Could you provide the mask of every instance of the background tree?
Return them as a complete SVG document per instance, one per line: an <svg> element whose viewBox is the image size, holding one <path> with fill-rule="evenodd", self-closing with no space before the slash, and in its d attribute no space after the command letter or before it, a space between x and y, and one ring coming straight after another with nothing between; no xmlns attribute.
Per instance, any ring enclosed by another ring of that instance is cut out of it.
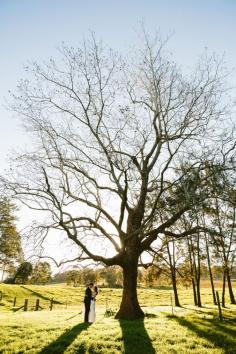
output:
<svg viewBox="0 0 236 354"><path fill-rule="evenodd" d="M80 271L81 275L81 281L84 286L86 286L91 282L95 283L97 282L98 272L93 269L89 268L85 268Z"/></svg>
<svg viewBox="0 0 236 354"><path fill-rule="evenodd" d="M25 262L21 263L17 269L17 270L14 276L14 283L18 283L25 284L28 282L29 278L32 274L33 270L33 265L29 262Z"/></svg>
<svg viewBox="0 0 236 354"><path fill-rule="evenodd" d="M38 225L43 237L52 229L62 231L78 248L78 260L92 259L107 266L118 265L123 269L123 293L121 305L115 318L134 319L145 316L137 299L137 286L138 266L141 255L148 251L160 234L178 238L196 232L197 225L193 224L193 229L175 231L175 223L201 199L201 192L205 179L205 157L214 164L221 150L216 148L219 143L222 126L226 127L223 77L220 64L214 57L201 59L192 74L184 75L165 51L163 42L157 38L153 40L143 33L142 45L127 58L103 47L102 43L97 43L94 37L77 49L62 46L60 50L62 61L51 60L43 66L34 63L27 68L31 80L23 80L18 87L19 91L14 97L13 109L22 116L27 129L34 134L34 144L29 152L17 158L17 174L5 179L6 188L10 189L19 200L33 209L45 212L48 221ZM161 201L166 214L159 218ZM179 195L181 191L190 197L181 199ZM192 170L197 171L193 178ZM149 201L153 195L151 207ZM231 140L226 145L231 147Z"/></svg>
<svg viewBox="0 0 236 354"><path fill-rule="evenodd" d="M172 284L174 293L175 305L176 306L180 307L181 306L180 304L177 287L177 265L176 244L176 240L173 238L169 240L170 239L166 238L166 247L168 256L168 260Z"/></svg>
<svg viewBox="0 0 236 354"><path fill-rule="evenodd" d="M178 294L177 283L177 277L183 277L179 270L180 266L183 261L182 256L182 250L180 246L180 240L176 240L175 238L166 236L163 238L161 238L162 246L160 250L156 251L153 246L151 253L154 254L152 265L149 269L155 269L155 278L159 277L164 274L168 282L172 284L174 295L175 306L180 306L180 302Z"/></svg>
<svg viewBox="0 0 236 354"><path fill-rule="evenodd" d="M52 273L50 264L47 262L38 262L33 268L31 280L31 282L45 284L51 280Z"/></svg>
<svg viewBox="0 0 236 354"><path fill-rule="evenodd" d="M16 207L6 198L2 198L0 201L0 268L2 271L2 282L4 278L4 275L8 268L14 266L14 260L19 260L23 258L23 254L21 244L21 238L16 228L15 221L16 223L16 217L14 214Z"/></svg>
<svg viewBox="0 0 236 354"><path fill-rule="evenodd" d="M81 278L82 280L81 272L77 270L70 270L66 272L66 281L67 285L76 287L77 285L82 283Z"/></svg>
<svg viewBox="0 0 236 354"><path fill-rule="evenodd" d="M214 227L217 231L213 238L215 253L221 261L223 268L222 304L225 305L225 284L227 280L230 299L232 305L236 303L231 280L231 274L235 259L236 251L236 196L235 181L229 173L219 173L216 168L215 174L212 177L210 182L215 192L208 210Z"/></svg>
<svg viewBox="0 0 236 354"><path fill-rule="evenodd" d="M146 269L142 269L141 274L142 272L142 280L146 288L147 287L153 287L157 279L159 273L158 272L159 268L157 268L156 264L154 265L155 264L151 265L152 264L148 265Z"/></svg>
<svg viewBox="0 0 236 354"><path fill-rule="evenodd" d="M215 288L213 275L212 264L212 259L213 253L212 255L209 237L210 236L206 233L208 232L204 232L205 247L207 260L208 270L209 275L210 279L211 286L212 292L213 301L214 305L217 305L217 302ZM203 215L203 222L205 226L205 220Z"/></svg>
<svg viewBox="0 0 236 354"><path fill-rule="evenodd" d="M103 279L105 283L108 287L117 287L122 285L122 274L120 270L115 266L107 268L105 268L101 269L99 273L100 280Z"/></svg>

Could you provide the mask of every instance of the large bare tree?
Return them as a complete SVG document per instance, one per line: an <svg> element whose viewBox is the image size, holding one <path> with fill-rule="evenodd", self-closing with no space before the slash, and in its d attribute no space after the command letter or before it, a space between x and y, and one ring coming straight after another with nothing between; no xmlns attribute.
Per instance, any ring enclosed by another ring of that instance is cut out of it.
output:
<svg viewBox="0 0 236 354"><path fill-rule="evenodd" d="M46 213L48 222L38 226L47 233L51 229L62 231L78 248L78 260L88 258L106 265L119 265L123 271L123 295L121 305L116 317L120 319L135 319L145 316L137 300L137 270L139 262L145 262L141 257L162 233L176 238L196 232L196 227L182 232L175 232L175 224L193 205L193 198L178 198L179 202L172 205L164 218L158 218L163 202L167 210L168 190L176 191L192 169L203 170L206 156L213 161L217 158L217 145L225 125L225 117L223 76L219 62L214 57L202 59L191 74L184 75L165 50L164 43L157 39L152 40L144 32L142 46L125 57L105 48L92 37L78 49L61 46L59 58L41 66L36 63L29 64L30 79L21 81L12 108L22 117L27 130L33 134L34 139L29 151L16 158L15 176L9 176L6 186L14 192L15 196L30 208ZM199 177L196 183L191 183L192 190L195 194L203 181ZM185 188L179 189L185 193Z"/></svg>

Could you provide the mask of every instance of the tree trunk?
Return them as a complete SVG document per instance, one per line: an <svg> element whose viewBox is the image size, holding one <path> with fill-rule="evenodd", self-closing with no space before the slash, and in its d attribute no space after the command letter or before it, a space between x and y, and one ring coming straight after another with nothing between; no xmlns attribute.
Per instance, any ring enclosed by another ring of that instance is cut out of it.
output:
<svg viewBox="0 0 236 354"><path fill-rule="evenodd" d="M202 307L201 302L200 283L200 258L199 247L199 243L198 241L197 248L197 255L195 253L194 246L192 240L191 238L190 243L191 241L192 259L192 266L194 282L193 280L192 283L194 287L194 300L195 306ZM198 235L198 239L199 241L199 237ZM197 256L197 260L196 259Z"/></svg>
<svg viewBox="0 0 236 354"><path fill-rule="evenodd" d="M197 299L198 307L202 307L201 298L201 290L200 285L201 275L201 271L200 254L200 236L198 232L197 241L197 267L195 262L195 266L196 282L197 295Z"/></svg>
<svg viewBox="0 0 236 354"><path fill-rule="evenodd" d="M121 304L118 312L115 317L117 319L133 320L145 317L144 316L144 313L141 308L138 301L137 294L137 277L138 273L137 268L137 264L128 264L123 265L123 291Z"/></svg>
<svg viewBox="0 0 236 354"><path fill-rule="evenodd" d="M212 273L211 264L209 249L207 237L206 233L205 235L206 249L206 250L208 266L208 269L210 280L212 292L213 300L214 305L217 305L215 290L214 286L214 282Z"/></svg>
<svg viewBox="0 0 236 354"><path fill-rule="evenodd" d="M231 304L236 304L236 303L232 287L231 278L229 273L229 269L227 267L226 271L226 275L228 286L229 293Z"/></svg>
<svg viewBox="0 0 236 354"><path fill-rule="evenodd" d="M213 301L214 305L217 305L215 290L213 277L211 268L209 268L209 272L211 287L212 291Z"/></svg>
<svg viewBox="0 0 236 354"><path fill-rule="evenodd" d="M196 288L195 283L195 281L192 277L192 284L193 294L194 300L194 304L196 307L198 303L197 298Z"/></svg>
<svg viewBox="0 0 236 354"><path fill-rule="evenodd" d="M197 280L196 284L197 292L197 305L198 307L202 307L201 299L200 284L200 277L198 277Z"/></svg>
<svg viewBox="0 0 236 354"><path fill-rule="evenodd" d="M222 291L222 307L225 307L225 290L226 276L225 271L224 269L223 276Z"/></svg>
<svg viewBox="0 0 236 354"><path fill-rule="evenodd" d="M168 254L169 262L171 273L171 277L174 294L175 302L175 306L180 307L181 307L179 300L177 287L176 270L175 253L175 244L173 238L172 241L173 253L172 257L171 254L168 239L166 239L167 243L167 250Z"/></svg>
<svg viewBox="0 0 236 354"><path fill-rule="evenodd" d="M194 301L194 305L197 306L197 298L195 282L194 277L194 271L192 255L192 243L191 245L189 237L187 241L188 243L189 259L190 266L191 278L193 293Z"/></svg>
<svg viewBox="0 0 236 354"><path fill-rule="evenodd" d="M180 307L181 307L179 300L177 288L176 276L174 275L172 275L172 282L174 294L175 302L175 306Z"/></svg>

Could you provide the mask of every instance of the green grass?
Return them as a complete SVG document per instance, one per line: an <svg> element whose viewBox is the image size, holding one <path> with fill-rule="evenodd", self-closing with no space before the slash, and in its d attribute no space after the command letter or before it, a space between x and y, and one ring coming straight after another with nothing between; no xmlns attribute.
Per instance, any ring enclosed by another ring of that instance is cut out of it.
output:
<svg viewBox="0 0 236 354"><path fill-rule="evenodd" d="M227 305L227 309L223 309L224 321L220 322L217 317L217 308L211 305L210 289L206 286L203 290L203 298L204 308L198 309L191 305L192 299L191 290L180 289L180 297L183 307L174 309L173 315L170 303L171 290L167 288L151 289L139 289L139 295L140 301L147 315L144 320L130 321L117 321L112 317L104 317L106 301L108 297L111 308L116 309L120 300L121 290L117 289L101 289L97 303L97 322L89 326L83 323L82 304L83 288L72 288L64 286L26 286L0 285L0 289L4 294L3 303L0 309L0 353L4 354L17 353L35 353L48 354L72 353L83 354L87 353L96 354L118 354L123 353L128 354L175 353L211 353L236 353L236 305ZM58 301L53 311L44 310L37 312L33 311L25 312L14 312L10 310L13 296L17 296L20 304L27 294L30 303L34 304L36 298L40 298L45 307L52 296ZM67 298L68 307L64 306Z"/></svg>
<svg viewBox="0 0 236 354"><path fill-rule="evenodd" d="M41 286L37 285L14 285L0 284L0 289L3 293L3 298L0 304L0 311L9 310L12 308L14 296L17 298L16 306L22 306L25 298L29 300L29 305L31 309L35 306L36 299L40 299L40 305L45 309L49 309L50 298L54 298L55 303L54 308L59 309L64 309L71 306L78 306L82 304L85 287L70 287L63 284ZM167 306L171 305L172 288L169 286L160 286L155 289L148 289L142 288L138 289L138 294L140 303L143 307L147 306L151 306L153 307L162 305ZM113 289L101 288L99 295L99 305L105 306L106 303L114 308L118 308L120 303L122 290L120 289ZM182 306L193 304L193 297L191 288L185 289L187 288L180 287L179 292L180 301ZM203 282L202 291L202 300L203 304L208 304L212 303L212 299L211 290L209 286L209 282ZM220 282L216 283L220 291ZM226 295L226 302L229 302L229 298Z"/></svg>

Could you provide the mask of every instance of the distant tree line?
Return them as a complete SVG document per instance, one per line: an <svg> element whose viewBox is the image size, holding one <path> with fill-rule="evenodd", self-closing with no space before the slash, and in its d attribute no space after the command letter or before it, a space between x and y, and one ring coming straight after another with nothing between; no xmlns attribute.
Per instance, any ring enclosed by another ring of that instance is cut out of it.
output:
<svg viewBox="0 0 236 354"><path fill-rule="evenodd" d="M91 269L93 268L74 269L59 273L55 274L53 278L53 282L67 283L68 286L77 286L86 285L91 282L97 283L101 286L116 287L122 287L123 281L122 271L118 267L114 266L112 267L106 267Z"/></svg>
<svg viewBox="0 0 236 354"><path fill-rule="evenodd" d="M8 278L6 278L4 282L10 284L39 284L43 285L50 282L52 280L52 276L51 265L47 262L39 262L33 265L31 262L23 261L25 262L20 263L18 267L14 269L15 270L10 273L8 273Z"/></svg>

